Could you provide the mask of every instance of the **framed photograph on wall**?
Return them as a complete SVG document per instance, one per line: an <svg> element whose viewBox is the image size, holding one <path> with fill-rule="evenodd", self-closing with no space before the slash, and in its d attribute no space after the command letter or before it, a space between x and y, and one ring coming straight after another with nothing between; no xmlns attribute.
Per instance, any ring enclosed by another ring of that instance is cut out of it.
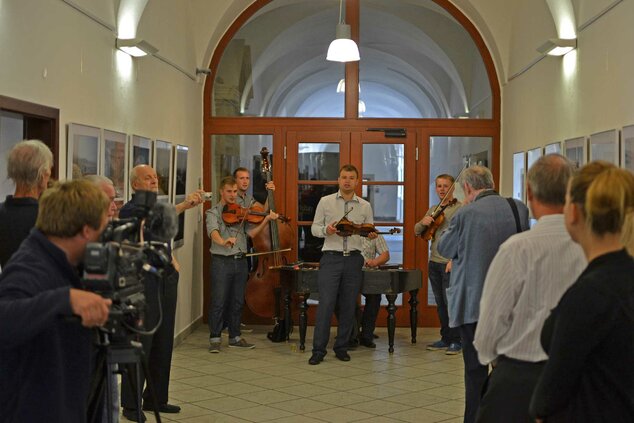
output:
<svg viewBox="0 0 634 423"><path fill-rule="evenodd" d="M621 135L621 167L634 171L634 125L630 125L622 128Z"/></svg>
<svg viewBox="0 0 634 423"><path fill-rule="evenodd" d="M543 151L542 147L538 147L527 151L527 161L526 170L528 171L535 162L543 155Z"/></svg>
<svg viewBox="0 0 634 423"><path fill-rule="evenodd" d="M131 159L129 168L131 169L136 166L140 164L152 165L152 140L148 138L136 135L132 135L132 138L130 154Z"/></svg>
<svg viewBox="0 0 634 423"><path fill-rule="evenodd" d="M127 198L128 182L128 160L127 135L123 133L109 130L103 130L103 148L101 161L102 165L101 175L110 178L113 182L116 193L116 201L122 201Z"/></svg>
<svg viewBox="0 0 634 423"><path fill-rule="evenodd" d="M568 139L564 141L564 156L576 164L576 167L579 168L587 163L587 142L586 137L578 137L576 138Z"/></svg>
<svg viewBox="0 0 634 423"><path fill-rule="evenodd" d="M171 200L172 186L172 143L166 141L156 140L154 146L154 157L153 166L157 174L159 189L158 196L166 198L169 202Z"/></svg>
<svg viewBox="0 0 634 423"><path fill-rule="evenodd" d="M174 204L178 204L185 200L186 196L187 170L188 153L189 147L181 145L176 145L174 148L174 164L173 169L174 173L173 182ZM174 248L181 247L184 243L184 229L186 213L181 213L178 215L179 227L178 232L174 240Z"/></svg>
<svg viewBox="0 0 634 423"><path fill-rule="evenodd" d="M72 123L68 124L67 139L67 179L77 179L89 175L96 175L99 171L100 159L101 129L89 126Z"/></svg>
<svg viewBox="0 0 634 423"><path fill-rule="evenodd" d="M589 161L598 160L603 160L618 166L620 157L619 150L619 135L617 129L612 129L614 130L604 131L590 135Z"/></svg>
<svg viewBox="0 0 634 423"><path fill-rule="evenodd" d="M517 152L513 154L513 193L512 197L516 199L521 201L525 201L525 175L526 157L526 153L522 151L523 152Z"/></svg>
<svg viewBox="0 0 634 423"><path fill-rule="evenodd" d="M552 142L554 143L547 144L544 149L544 153L545 155L550 154L561 154L562 151L561 142Z"/></svg>

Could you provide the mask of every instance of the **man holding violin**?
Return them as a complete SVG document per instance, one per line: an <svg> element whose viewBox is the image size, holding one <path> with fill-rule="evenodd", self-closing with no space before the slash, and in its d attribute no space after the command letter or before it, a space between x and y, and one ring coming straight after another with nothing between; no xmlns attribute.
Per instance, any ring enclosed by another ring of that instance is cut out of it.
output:
<svg viewBox="0 0 634 423"><path fill-rule="evenodd" d="M266 209L266 201L263 206L251 195L246 192L250 186L250 173L248 169L244 167L238 167L233 171L233 176L237 183L238 193L236 199L236 203L243 207L248 208L255 205L262 206L265 211ZM272 180L266 183L265 188L268 190L275 191L275 186Z"/></svg>
<svg viewBox="0 0 634 423"><path fill-rule="evenodd" d="M254 345L241 338L240 323L244 301L245 286L248 279L248 267L245 254L247 250L247 236L254 237L260 232L269 221L277 219L278 215L271 210L256 227L247 230L246 224L248 212L242 215L242 219L232 220L228 224L223 217L223 210L226 205L236 204L238 193L238 186L235 179L230 175L221 180L219 188L220 196L220 202L206 212L206 222L207 232L212 241L210 250L212 255L211 272L213 276L211 291L212 299L208 319L210 334L210 342L209 353L219 353L221 344L221 332L223 328L223 316L227 316L229 336L229 347L252 349ZM235 213L232 218L236 218Z"/></svg>
<svg viewBox="0 0 634 423"><path fill-rule="evenodd" d="M449 322L446 290L449 284L451 265L451 261L438 253L436 232L440 233L446 229L450 220L462 204L453 198L453 193L455 181L454 177L448 174L441 174L435 178L435 189L440 202L429 209L422 220L415 224L415 235L422 236L427 240L431 240L430 255L428 266L428 274L437 307L437 311L441 326L440 333L441 339L427 346L427 350L433 351L440 350L445 350L445 354L450 355L460 354L462 348L459 329L449 327Z"/></svg>
<svg viewBox="0 0 634 423"><path fill-rule="evenodd" d="M377 238L376 229L370 232L369 228L373 226L373 212L370 203L354 194L359 180L359 172L353 165L347 164L340 169L338 181L339 191L321 198L317 206L311 231L315 237L324 238L318 276L319 302L314 333L312 355L309 360L309 364L316 365L323 361L330 334L330 321L337 303L339 307L339 316L337 335L333 349L337 358L342 361L350 361L350 357L347 353L349 338L355 324L355 310L357 298L361 288L364 259L361 253L363 246L362 234L370 239ZM345 217L345 227L340 225Z"/></svg>

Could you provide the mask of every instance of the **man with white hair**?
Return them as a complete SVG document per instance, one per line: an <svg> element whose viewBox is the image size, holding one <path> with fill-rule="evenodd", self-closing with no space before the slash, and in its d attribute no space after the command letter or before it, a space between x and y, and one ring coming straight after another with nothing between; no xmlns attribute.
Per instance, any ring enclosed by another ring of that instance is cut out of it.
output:
<svg viewBox="0 0 634 423"><path fill-rule="evenodd" d="M107 177L99 175L89 175L84 178L93 183L102 189L110 201L108 211L108 219L110 220L116 217L117 211L117 206L115 202L116 192L113 181Z"/></svg>
<svg viewBox="0 0 634 423"><path fill-rule="evenodd" d="M488 374L488 367L480 364L473 342L479 315L480 300L487 271L500 245L512 235L528 228L528 210L524 204L517 200L504 198L494 191L493 177L489 169L482 166L471 166L464 171L458 181L461 185L465 194L464 205L452 218L446 231L440 234L438 245L438 254L453 261L447 297L448 304L449 326L453 328L459 328L462 343L465 378L465 404L464 423L474 423L479 406L481 391Z"/></svg>
<svg viewBox="0 0 634 423"><path fill-rule="evenodd" d="M14 194L7 196L5 202L0 204L0 259L0 266L4 268L9 259L29 233L35 224L38 212L38 198L47 187L53 164L53 156L49 148L42 142L38 140L26 140L18 143L10 150L7 159L7 175L15 184Z"/></svg>
<svg viewBox="0 0 634 423"><path fill-rule="evenodd" d="M145 319L145 324L147 328L153 327L158 321L160 314L157 305L160 296L162 322L153 335L142 337L143 350L147 359L148 367L156 398L159 412L164 413L180 413L180 407L168 403L169 380L173 345L178 282L179 276L178 265L172 256L172 264L164 269L163 277L159 280L150 276L146 276L145 291L147 307ZM147 165L137 165L130 171L130 184L135 193L139 191L147 191L158 193L159 188L157 173L153 168ZM123 414L128 420L138 421L135 394L131 388L129 375L124 375L122 382L121 404L123 408ZM179 213L203 203L203 190L197 190L187 195L185 201L175 205L176 212ZM134 204L131 200L123 206L118 213L120 218L133 217ZM143 409L147 411L153 411L154 407L149 390L146 388L143 394ZM152 235L146 232L144 241L152 241ZM145 375L141 372L141 389L145 380ZM171 247L168 252L171 257Z"/></svg>

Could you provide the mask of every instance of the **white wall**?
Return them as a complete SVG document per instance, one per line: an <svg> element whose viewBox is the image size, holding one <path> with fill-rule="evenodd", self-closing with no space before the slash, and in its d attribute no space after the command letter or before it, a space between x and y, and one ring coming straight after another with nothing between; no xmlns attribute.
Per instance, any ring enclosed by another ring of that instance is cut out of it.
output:
<svg viewBox="0 0 634 423"><path fill-rule="evenodd" d="M630 44L634 37L634 1L625 0L578 34L578 49L562 58L547 57L520 76L512 80L504 87L502 92L503 122L501 158L502 162L501 184L503 193L510 195L512 188L512 153L518 151L523 151L557 141L620 127L634 123L634 80L631 73L634 68L634 52ZM520 54L525 54L529 47L536 48L534 33L522 38L522 34L512 34L517 43L525 43ZM589 11L589 3L580 0L574 2L581 10L574 11L580 20L589 18L583 11ZM541 42L550 37L546 33ZM591 14L598 13L595 7ZM522 31L529 32L528 28L524 27ZM529 21L532 16L524 16ZM585 23L577 21L577 26Z"/></svg>
<svg viewBox="0 0 634 423"><path fill-rule="evenodd" d="M202 176L202 85L158 59L150 57L134 60L115 49L115 34L59 0L0 0L0 94L60 109L60 148L59 169L66 169L66 124L73 122L189 145L188 191L194 190ZM158 47L164 56L194 74L196 65L193 31L188 8L183 8L181 3L168 0L152 0L141 18L138 35ZM187 212L185 246L175 252L181 264L176 333L183 331L202 314L202 230L200 209ZM98 0L109 5L90 9L106 22L112 22L118 0Z"/></svg>

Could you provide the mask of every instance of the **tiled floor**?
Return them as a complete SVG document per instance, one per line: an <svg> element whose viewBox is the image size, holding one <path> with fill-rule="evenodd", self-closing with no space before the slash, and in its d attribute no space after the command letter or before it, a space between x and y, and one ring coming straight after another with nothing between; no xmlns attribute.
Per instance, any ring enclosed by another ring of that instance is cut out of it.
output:
<svg viewBox="0 0 634 423"><path fill-rule="evenodd" d="M377 350L360 347L350 353L352 360L346 363L337 360L331 350L321 365L313 366L307 365L312 339L312 328L308 329L306 353L299 353L297 327L292 336L292 343L275 344L266 339L267 327L256 327L253 333L243 335L247 340L257 345L253 350L239 350L226 348L227 337L223 337L223 348L220 354L208 353L208 329L204 325L187 338L174 352L170 388L170 402L182 406L181 414L161 415L162 420L195 423L226 422L353 422L462 422L464 403L463 365L461 356L448 356L441 352L425 351L426 344L437 339L438 329L418 329L418 345L410 345L408 328L397 329L394 354L387 353L387 330L378 328ZM148 415L148 421L153 422L154 418Z"/></svg>

